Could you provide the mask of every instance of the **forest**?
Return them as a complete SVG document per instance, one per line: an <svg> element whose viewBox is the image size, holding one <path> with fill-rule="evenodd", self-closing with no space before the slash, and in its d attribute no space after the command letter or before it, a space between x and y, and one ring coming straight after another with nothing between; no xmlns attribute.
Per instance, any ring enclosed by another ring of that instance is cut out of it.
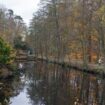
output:
<svg viewBox="0 0 105 105"><path fill-rule="evenodd" d="M37 57L38 56L49 58L60 59L63 61L67 59L74 60L82 61L85 63L83 64L92 63L98 63L98 59L102 58L104 63L105 53L105 0L45 0L40 3L40 8L34 15L31 21L29 29L30 33L29 38L28 38L31 45L35 49L35 53Z"/></svg>
<svg viewBox="0 0 105 105"><path fill-rule="evenodd" d="M7 9L1 6L0 13L0 36L13 47L19 48L23 46L29 46L33 49L33 53L38 57L52 58L64 61L65 60L75 60L82 61L85 63L83 64L92 63L98 63L98 61L101 57L104 63L105 53L105 37L104 33L105 25L105 12L104 14L105 8L105 1L103 0L45 0L40 2L40 7L37 12L35 12L28 28L24 22L21 16L17 15L15 15L14 11L10 9ZM25 38L25 41L21 41L24 40Z"/></svg>

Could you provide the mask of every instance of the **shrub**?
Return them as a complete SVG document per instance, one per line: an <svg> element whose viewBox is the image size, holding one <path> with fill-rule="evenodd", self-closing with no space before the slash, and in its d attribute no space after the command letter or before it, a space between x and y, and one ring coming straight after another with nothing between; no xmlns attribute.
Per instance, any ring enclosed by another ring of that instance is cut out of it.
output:
<svg viewBox="0 0 105 105"><path fill-rule="evenodd" d="M7 64L13 61L14 57L15 57L15 53L13 53L14 51L10 45L5 42L1 37L0 40L0 63L3 64Z"/></svg>

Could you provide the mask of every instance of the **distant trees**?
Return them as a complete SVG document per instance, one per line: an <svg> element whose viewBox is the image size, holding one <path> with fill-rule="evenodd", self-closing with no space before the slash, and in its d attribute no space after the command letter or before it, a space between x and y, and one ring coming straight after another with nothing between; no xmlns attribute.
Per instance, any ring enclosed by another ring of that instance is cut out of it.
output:
<svg viewBox="0 0 105 105"><path fill-rule="evenodd" d="M19 36L15 38L14 41L14 48L17 50L22 50L26 51L30 50L30 47L27 42L22 41L22 37L20 36Z"/></svg>
<svg viewBox="0 0 105 105"><path fill-rule="evenodd" d="M14 44L14 39L19 36L23 36L26 32L27 27L26 26L24 23L24 22L21 16L15 15L13 10L4 8L5 7L0 6L0 36L6 41L13 46Z"/></svg>

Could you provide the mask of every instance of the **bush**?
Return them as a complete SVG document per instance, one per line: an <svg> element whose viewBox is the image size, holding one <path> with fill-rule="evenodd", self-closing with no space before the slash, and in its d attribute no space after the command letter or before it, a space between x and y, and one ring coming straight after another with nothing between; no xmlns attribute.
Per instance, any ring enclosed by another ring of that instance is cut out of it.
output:
<svg viewBox="0 0 105 105"><path fill-rule="evenodd" d="M1 37L0 40L0 63L3 64L7 64L13 61L14 57L15 57L15 53L13 53L14 51L10 45L5 42Z"/></svg>

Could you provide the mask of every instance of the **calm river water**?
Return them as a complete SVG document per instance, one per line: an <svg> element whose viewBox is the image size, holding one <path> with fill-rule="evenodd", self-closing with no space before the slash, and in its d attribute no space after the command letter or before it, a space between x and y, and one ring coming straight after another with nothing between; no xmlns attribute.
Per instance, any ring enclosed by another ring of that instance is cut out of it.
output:
<svg viewBox="0 0 105 105"><path fill-rule="evenodd" d="M17 80L12 81L11 85L13 90L11 97L9 97L10 104L8 105L105 105L105 81L103 78L82 72L68 68L64 68L58 65L50 64L43 62L30 62L22 64L25 66L25 70L20 76L15 79Z"/></svg>

